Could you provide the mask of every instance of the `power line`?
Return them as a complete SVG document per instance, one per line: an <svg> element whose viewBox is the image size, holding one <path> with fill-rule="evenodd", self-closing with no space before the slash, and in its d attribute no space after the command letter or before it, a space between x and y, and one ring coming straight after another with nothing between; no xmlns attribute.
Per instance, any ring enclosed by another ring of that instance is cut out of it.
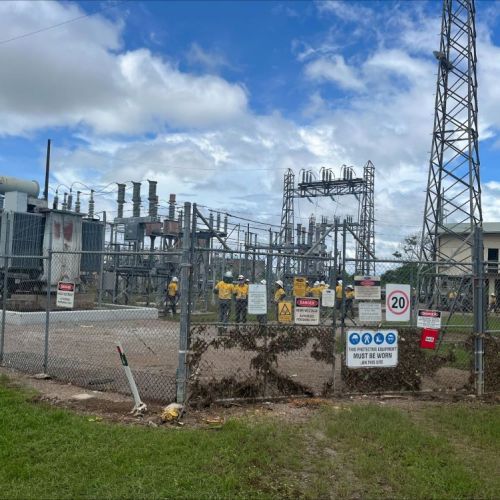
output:
<svg viewBox="0 0 500 500"><path fill-rule="evenodd" d="M84 14L74 18L52 25L19 35L4 40L0 40L0 46L17 40L22 39L29 37L51 30L58 28L62 26L70 24L89 17L102 12L109 9L117 7L121 4L125 3L125 0L124 0L112 5L105 6L91 13Z"/></svg>

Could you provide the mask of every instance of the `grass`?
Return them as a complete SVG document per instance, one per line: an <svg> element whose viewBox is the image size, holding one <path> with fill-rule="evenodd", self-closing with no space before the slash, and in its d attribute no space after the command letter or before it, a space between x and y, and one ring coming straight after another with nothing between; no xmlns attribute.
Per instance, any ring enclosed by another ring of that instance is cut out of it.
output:
<svg viewBox="0 0 500 500"><path fill-rule="evenodd" d="M460 498L494 498L500 490L500 481L497 474L500 439L500 409L494 406L448 405L436 407L420 407L413 411L369 405L344 404L337 406L328 405L312 413L307 422L298 423L266 417L232 419L219 430L133 427L101 422L91 422L85 417L30 401L30 394L11 387L3 379L0 383L0 489L2 498L284 498L353 497Z"/></svg>

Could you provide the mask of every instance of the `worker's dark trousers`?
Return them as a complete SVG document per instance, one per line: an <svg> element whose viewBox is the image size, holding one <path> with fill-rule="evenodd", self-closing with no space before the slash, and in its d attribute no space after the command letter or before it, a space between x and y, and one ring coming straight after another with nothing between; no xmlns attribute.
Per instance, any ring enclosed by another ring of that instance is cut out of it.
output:
<svg viewBox="0 0 500 500"><path fill-rule="evenodd" d="M345 309L344 314L342 320L343 322L349 315L351 319L354 320L354 316L353 301L351 300L346 300L345 305Z"/></svg>
<svg viewBox="0 0 500 500"><path fill-rule="evenodd" d="M237 299L236 302L236 322L238 323L243 322L241 323L246 323L247 321L247 300L245 299Z"/></svg>
<svg viewBox="0 0 500 500"><path fill-rule="evenodd" d="M166 311L167 313L171 310L173 314L176 314L177 297L175 296L167 296L166 305Z"/></svg>
<svg viewBox="0 0 500 500"><path fill-rule="evenodd" d="M222 323L227 324L229 319L231 306L231 300L225 300L221 299L220 301L219 299L219 322Z"/></svg>

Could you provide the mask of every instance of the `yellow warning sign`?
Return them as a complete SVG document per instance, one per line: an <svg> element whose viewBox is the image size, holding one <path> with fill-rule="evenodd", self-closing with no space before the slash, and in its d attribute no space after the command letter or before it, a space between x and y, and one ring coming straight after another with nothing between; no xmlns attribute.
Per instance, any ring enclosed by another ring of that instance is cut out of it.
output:
<svg viewBox="0 0 500 500"><path fill-rule="evenodd" d="M279 302L278 305L278 321L281 323L291 323L292 321L292 303L290 302L285 301L283 302Z"/></svg>
<svg viewBox="0 0 500 500"><path fill-rule="evenodd" d="M293 291L293 295L297 297L305 297L306 295L306 289L307 287L306 282L306 278L304 277L295 277L294 280Z"/></svg>

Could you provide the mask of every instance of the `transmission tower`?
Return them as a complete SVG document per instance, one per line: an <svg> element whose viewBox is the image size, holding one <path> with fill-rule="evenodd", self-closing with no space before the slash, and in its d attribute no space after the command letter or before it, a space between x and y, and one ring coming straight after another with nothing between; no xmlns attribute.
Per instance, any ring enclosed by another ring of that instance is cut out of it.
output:
<svg viewBox="0 0 500 500"><path fill-rule="evenodd" d="M288 169L284 176L283 191L283 199L279 243L280 247L284 249L285 253L290 253L293 251L294 241L294 204L295 174L291 169ZM290 257L285 257L284 262L284 271L285 275L289 274L291 270L291 261ZM278 274L281 270L281 263L279 259L278 264Z"/></svg>
<svg viewBox="0 0 500 500"><path fill-rule="evenodd" d="M433 53L438 61L438 70L434 125L421 246L421 259L428 261L470 261L473 227L482 224L481 197L478 150L476 52L475 9L474 0L444 0L443 6L440 48ZM450 255L443 252L440 243L451 237L459 244Z"/></svg>
<svg viewBox="0 0 500 500"><path fill-rule="evenodd" d="M375 253L375 219L374 196L374 190L375 168L371 161L368 161L364 167L363 174L364 183L363 188L363 192L360 199L358 221L359 219L359 230L358 235L359 239L356 243L356 273L363 275L375 274L375 262L373 257Z"/></svg>

